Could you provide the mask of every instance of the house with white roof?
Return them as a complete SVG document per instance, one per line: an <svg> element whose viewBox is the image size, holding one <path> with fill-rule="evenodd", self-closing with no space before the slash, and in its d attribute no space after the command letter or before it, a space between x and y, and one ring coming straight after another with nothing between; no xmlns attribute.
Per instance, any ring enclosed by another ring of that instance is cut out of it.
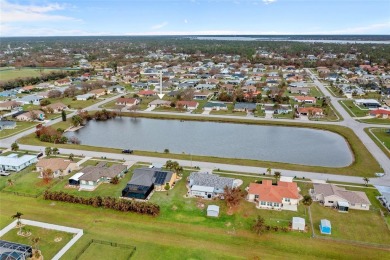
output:
<svg viewBox="0 0 390 260"><path fill-rule="evenodd" d="M32 164L37 162L37 160L38 160L36 155L24 155L20 157L19 158L18 154L13 153L6 156L0 156L0 172L10 171L14 171L17 172L24 169Z"/></svg>

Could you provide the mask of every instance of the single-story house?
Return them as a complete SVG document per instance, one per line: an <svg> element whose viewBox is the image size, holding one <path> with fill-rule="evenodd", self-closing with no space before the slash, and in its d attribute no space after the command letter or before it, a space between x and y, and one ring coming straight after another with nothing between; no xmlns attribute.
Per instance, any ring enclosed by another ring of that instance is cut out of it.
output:
<svg viewBox="0 0 390 260"><path fill-rule="evenodd" d="M152 90L141 90L138 94L139 96L144 97L151 97L156 95L158 93Z"/></svg>
<svg viewBox="0 0 390 260"><path fill-rule="evenodd" d="M289 86L291 90L294 88L305 88L307 84L304 82L292 82L288 84L288 88Z"/></svg>
<svg viewBox="0 0 390 260"><path fill-rule="evenodd" d="M95 189L102 183L108 183L115 177L122 178L127 171L127 167L124 165L113 165L107 168L105 163L100 163L96 166L88 166L80 171L85 174L79 177L80 183L80 190L86 190L91 191Z"/></svg>
<svg viewBox="0 0 390 260"><path fill-rule="evenodd" d="M367 108L377 108L381 107L381 105L377 100L373 99L357 99L354 101L357 105L361 105Z"/></svg>
<svg viewBox="0 0 390 260"><path fill-rule="evenodd" d="M61 158L44 158L39 160L36 166L37 171L40 172L40 177L43 177L43 172L48 169L51 169L53 172L53 177L56 178L60 176L65 176L69 174L71 172L79 169L79 167L77 163L72 161Z"/></svg>
<svg viewBox="0 0 390 260"><path fill-rule="evenodd" d="M156 99L152 101L148 104L148 107L170 107L171 103L171 101L164 100L160 99Z"/></svg>
<svg viewBox="0 0 390 260"><path fill-rule="evenodd" d="M225 103L217 102L208 102L204 105L203 110L208 111L215 110L219 111L220 110L228 110L227 105Z"/></svg>
<svg viewBox="0 0 390 260"><path fill-rule="evenodd" d="M293 98L295 102L302 102L314 104L316 103L316 99L315 97L307 96L294 96Z"/></svg>
<svg viewBox="0 0 390 260"><path fill-rule="evenodd" d="M69 181L69 185L74 186L78 186L80 185L80 181L79 178L85 173L81 172L79 172L73 175L73 176L69 178L68 183Z"/></svg>
<svg viewBox="0 0 390 260"><path fill-rule="evenodd" d="M300 116L310 116L318 118L323 116L323 109L314 107L299 107L298 106L297 111Z"/></svg>
<svg viewBox="0 0 390 260"><path fill-rule="evenodd" d="M297 206L299 202L299 193L297 185L295 182L290 182L278 181L277 185L273 185L271 180L263 180L261 184L257 183L250 183L248 191L247 200L251 202L255 202L257 208L273 209L280 210L286 210L297 211Z"/></svg>
<svg viewBox="0 0 390 260"><path fill-rule="evenodd" d="M369 210L371 204L367 196L364 192L358 191L350 191L332 184L314 183L313 185L313 189L310 190L310 194L314 201L318 201L322 204L327 207L334 207L338 209L345 212L351 209L365 210Z"/></svg>
<svg viewBox="0 0 390 260"><path fill-rule="evenodd" d="M0 111L7 110L12 110L16 108L21 107L22 103L21 102L11 101L7 101L3 102L0 102Z"/></svg>
<svg viewBox="0 0 390 260"><path fill-rule="evenodd" d="M124 87L120 85L117 85L113 86L107 87L108 92L111 93L124 93L125 91L125 87Z"/></svg>
<svg viewBox="0 0 390 260"><path fill-rule="evenodd" d="M45 110L49 108L53 110L54 113L59 113L68 108L69 107L64 104L60 102L57 102L57 103L46 105L48 106L42 107L42 109L46 109Z"/></svg>
<svg viewBox="0 0 390 260"><path fill-rule="evenodd" d="M374 116L378 118L390 118L390 110L380 109L376 109L378 110L371 110L369 114L372 116Z"/></svg>
<svg viewBox="0 0 390 260"><path fill-rule="evenodd" d="M135 98L119 98L117 99L115 104L118 105L123 106L127 106L129 107L139 104L139 100Z"/></svg>
<svg viewBox="0 0 390 260"><path fill-rule="evenodd" d="M319 227L320 229L321 234L331 234L331 224L329 220L325 219L321 219Z"/></svg>
<svg viewBox="0 0 390 260"><path fill-rule="evenodd" d="M177 178L176 173L169 171L165 171L160 168L140 168L134 170L133 175L131 179L126 186L122 191L122 197L139 199L146 200L150 194L154 190L159 190L157 191L165 190L165 186L169 185L169 187L173 187Z"/></svg>
<svg viewBox="0 0 390 260"><path fill-rule="evenodd" d="M96 95L88 93L87 94L79 95L76 96L76 99L81 101L85 101L94 97Z"/></svg>
<svg viewBox="0 0 390 260"><path fill-rule="evenodd" d="M197 109L199 105L199 103L195 101L177 101L177 102L176 106L178 107L182 107L186 109L193 110Z"/></svg>
<svg viewBox="0 0 390 260"><path fill-rule="evenodd" d="M235 187L234 178L221 177L215 174L204 173L198 172L192 172L188 178L189 195L193 196L205 198L211 198L216 197L223 194L225 187L231 188Z"/></svg>
<svg viewBox="0 0 390 260"><path fill-rule="evenodd" d="M310 88L308 87L289 87L289 90L291 94L308 95L310 92Z"/></svg>
<svg viewBox="0 0 390 260"><path fill-rule="evenodd" d="M24 169L32 164L37 162L37 160L38 160L36 155L24 155L20 157L16 154L13 153L6 156L0 156L0 171L15 171L17 172Z"/></svg>
<svg viewBox="0 0 390 260"><path fill-rule="evenodd" d="M305 229L305 219L303 218L297 217L293 217L292 220L292 229L295 230L304 231Z"/></svg>
<svg viewBox="0 0 390 260"><path fill-rule="evenodd" d="M89 94L91 94L98 98L99 97L110 93L108 89L100 88L102 89L94 89L89 92Z"/></svg>
<svg viewBox="0 0 390 260"><path fill-rule="evenodd" d="M71 80L68 78L63 78L65 79L56 80L54 83L54 85L59 86L63 86L67 85L71 83Z"/></svg>
<svg viewBox="0 0 390 260"><path fill-rule="evenodd" d="M256 103L240 102L236 102L238 103L235 103L233 111L249 112L249 111L251 112L255 111L257 106Z"/></svg>
<svg viewBox="0 0 390 260"><path fill-rule="evenodd" d="M16 127L16 123L15 121L1 120L0 121L0 131L6 129L14 129Z"/></svg>
<svg viewBox="0 0 390 260"><path fill-rule="evenodd" d="M16 116L16 119L20 121L30 121L39 120L41 121L45 119L45 113L40 110L32 110L27 112L19 114L20 115Z"/></svg>
<svg viewBox="0 0 390 260"><path fill-rule="evenodd" d="M195 92L193 96L193 99L196 100L205 100L212 94L211 92L203 91L201 92Z"/></svg>
<svg viewBox="0 0 390 260"><path fill-rule="evenodd" d="M207 216L210 217L218 217L219 215L219 206L215 205L208 205L207 210Z"/></svg>
<svg viewBox="0 0 390 260"><path fill-rule="evenodd" d="M17 92L15 89L11 89L13 90L7 90L0 92L0 97L12 97L16 96Z"/></svg>
<svg viewBox="0 0 390 260"><path fill-rule="evenodd" d="M40 105L40 102L43 98L41 96L35 95L29 95L22 97L15 100L15 101L20 102L24 104L29 104Z"/></svg>

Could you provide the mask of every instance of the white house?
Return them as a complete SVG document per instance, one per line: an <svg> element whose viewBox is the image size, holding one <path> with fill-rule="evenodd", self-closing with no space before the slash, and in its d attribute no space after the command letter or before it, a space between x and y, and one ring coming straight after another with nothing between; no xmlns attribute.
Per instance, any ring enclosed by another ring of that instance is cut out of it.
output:
<svg viewBox="0 0 390 260"><path fill-rule="evenodd" d="M24 169L32 164L37 162L37 156L35 155L24 155L20 157L16 154L12 153L7 156L0 156L0 171L15 171L17 172Z"/></svg>
<svg viewBox="0 0 390 260"><path fill-rule="evenodd" d="M76 98L78 100L85 101L89 99L94 97L94 94L87 94L89 93L82 95L77 95Z"/></svg>

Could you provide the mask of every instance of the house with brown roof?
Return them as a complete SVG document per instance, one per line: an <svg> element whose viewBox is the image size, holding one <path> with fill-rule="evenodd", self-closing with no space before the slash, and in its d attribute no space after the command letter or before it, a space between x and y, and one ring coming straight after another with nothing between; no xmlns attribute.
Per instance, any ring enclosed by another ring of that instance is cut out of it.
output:
<svg viewBox="0 0 390 260"><path fill-rule="evenodd" d="M17 117L16 115L16 119L20 121L29 121L40 120L44 120L45 116L44 112L43 112L40 110L32 110L18 115Z"/></svg>
<svg viewBox="0 0 390 260"><path fill-rule="evenodd" d="M155 91L151 90L141 90L138 94L139 96L144 97L148 97L155 96L157 93Z"/></svg>
<svg viewBox="0 0 390 260"><path fill-rule="evenodd" d="M62 86L67 85L71 83L71 80L68 78L63 78L65 79L56 80L54 83L55 86Z"/></svg>
<svg viewBox="0 0 390 260"><path fill-rule="evenodd" d="M248 190L247 200L255 203L257 208L264 209L286 210L297 211L297 206L299 202L300 197L298 188L296 182L278 181L277 185L273 185L272 180L263 180L262 183L250 183Z"/></svg>
<svg viewBox="0 0 390 260"><path fill-rule="evenodd" d="M101 96L105 95L107 94L105 93L110 94L110 91L107 89L102 88L100 89L95 89L90 91L89 93L93 95L97 98Z"/></svg>
<svg viewBox="0 0 390 260"><path fill-rule="evenodd" d="M315 118L319 118L324 116L323 111L323 109L314 107L298 107L297 110L299 116L310 116Z"/></svg>
<svg viewBox="0 0 390 260"><path fill-rule="evenodd" d="M50 109L54 110L53 111L53 113L59 113L68 108L69 107L64 104L60 102L57 102L57 103L47 105L47 106L41 108L45 110Z"/></svg>
<svg viewBox="0 0 390 260"><path fill-rule="evenodd" d="M170 107L171 103L171 101L164 100L160 99L156 99L152 101L148 104L148 107Z"/></svg>
<svg viewBox="0 0 390 260"><path fill-rule="evenodd" d="M80 187L79 190L83 190L92 191L96 189L101 183L110 183L113 178L117 177L122 178L127 171L127 167L124 165L113 165L109 167L106 166L106 163L102 162L95 166L88 166L81 170L82 174L78 179L80 183Z"/></svg>
<svg viewBox="0 0 390 260"><path fill-rule="evenodd" d="M14 101L6 101L4 102L0 102L0 111L5 110L12 110L16 108L21 107L22 103Z"/></svg>
<svg viewBox="0 0 390 260"><path fill-rule="evenodd" d="M117 99L115 104L121 106L126 106L131 107L135 105L139 104L139 100L135 98L119 98Z"/></svg>
<svg viewBox="0 0 390 260"><path fill-rule="evenodd" d="M317 201L321 203L324 207L332 207L336 208L340 211L346 212L350 209L369 210L371 204L365 192L357 191L351 191L341 187L332 184L314 183L313 188L309 191L313 201Z"/></svg>
<svg viewBox="0 0 390 260"><path fill-rule="evenodd" d="M53 172L53 176L54 178L67 175L71 172L79 169L79 167L77 163L72 161L61 158L44 158L39 160L36 166L37 171L40 172L40 177L43 177L43 172L48 169L51 169Z"/></svg>
<svg viewBox="0 0 390 260"><path fill-rule="evenodd" d="M194 110L198 108L199 104L198 102L194 101L177 101L177 102L176 106L180 108L181 107L186 108L184 109Z"/></svg>

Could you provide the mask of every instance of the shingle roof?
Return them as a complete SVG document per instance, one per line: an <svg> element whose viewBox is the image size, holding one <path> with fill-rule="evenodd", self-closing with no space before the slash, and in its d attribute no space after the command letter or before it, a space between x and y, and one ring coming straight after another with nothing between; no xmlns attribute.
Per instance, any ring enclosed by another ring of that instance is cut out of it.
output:
<svg viewBox="0 0 390 260"><path fill-rule="evenodd" d="M233 178L221 177L217 175L213 174L194 172L192 172L189 177L192 183L192 185L204 186L213 187L219 189L224 189L226 186L232 188L234 179Z"/></svg>
<svg viewBox="0 0 390 260"><path fill-rule="evenodd" d="M367 196L364 192L358 191L353 191L345 190L345 188L339 187L335 185L329 184L313 183L314 191L317 194L321 194L325 197L329 196L334 195L338 196L346 200L350 203L355 204L355 203L366 204L371 205L371 204Z"/></svg>
<svg viewBox="0 0 390 260"><path fill-rule="evenodd" d="M100 177L113 178L115 177L127 168L126 167L125 165L113 165L110 167L88 166L84 168L81 172L85 173L80 178L80 180L91 181L97 181Z"/></svg>
<svg viewBox="0 0 390 260"><path fill-rule="evenodd" d="M157 184L161 185L161 183L165 184L171 180L173 172L169 171L164 171L158 168L140 168L134 170L133 175L131 179L128 183L129 184L145 186L149 186L153 184ZM165 179L163 180L158 180L157 175L159 173L165 173Z"/></svg>
<svg viewBox="0 0 390 260"><path fill-rule="evenodd" d="M70 160L66 160L61 158L42 158L44 159L40 159L36 165L38 167L42 167L45 169L50 169L53 171L61 170L62 171L66 169L72 162Z"/></svg>

